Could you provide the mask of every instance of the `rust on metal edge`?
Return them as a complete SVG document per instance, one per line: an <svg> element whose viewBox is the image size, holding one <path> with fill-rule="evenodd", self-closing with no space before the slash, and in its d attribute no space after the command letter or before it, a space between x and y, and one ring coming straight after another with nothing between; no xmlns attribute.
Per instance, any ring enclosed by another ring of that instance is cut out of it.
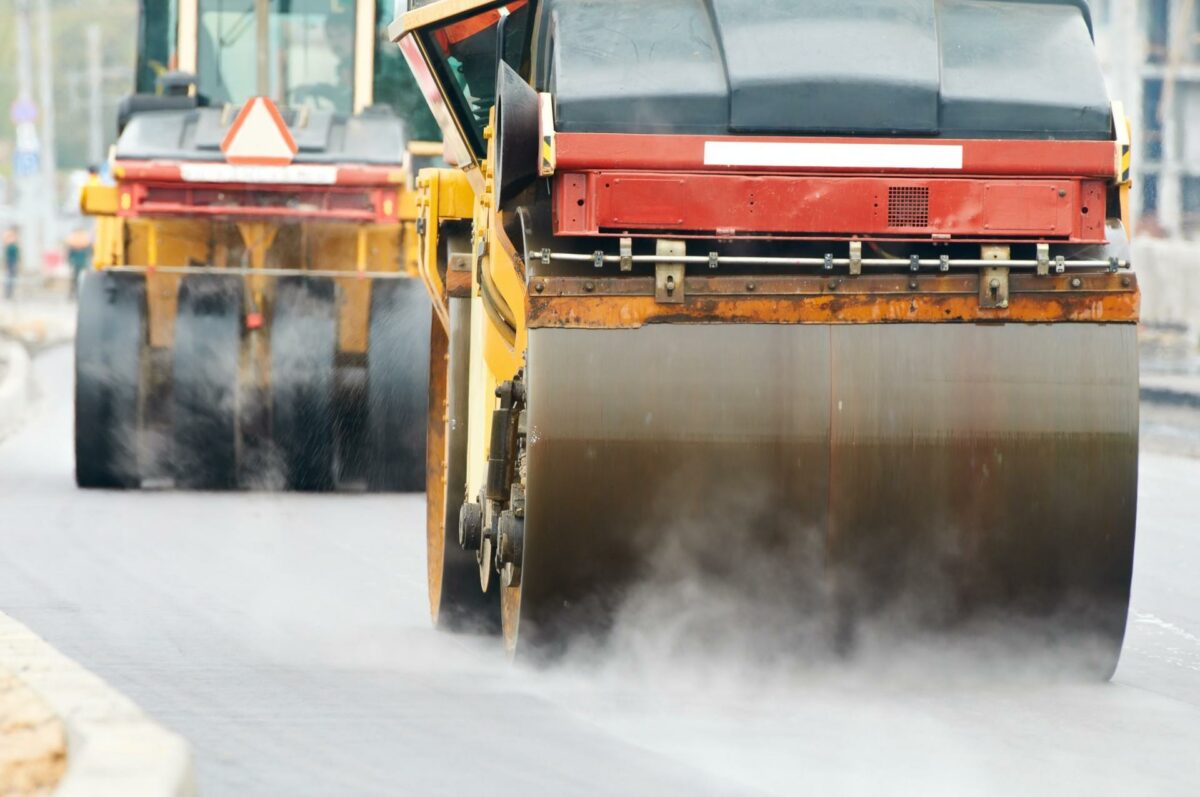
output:
<svg viewBox="0 0 1200 797"><path fill-rule="evenodd" d="M803 296L836 295L942 295L953 294L974 296L978 294L979 278L978 274L879 274L848 277L848 275L786 275L686 276L684 284L685 293L692 297L701 296L727 298L746 296L793 298ZM632 297L651 296L654 292L654 278L650 276L627 276L623 277L537 277L530 286L539 299L557 297ZM1110 273L1106 271L1043 276L1028 274L1012 274L1009 278L1011 292L1041 294L1112 292L1124 293L1136 290L1136 278L1131 274Z"/></svg>
<svg viewBox="0 0 1200 797"><path fill-rule="evenodd" d="M653 323L866 324L885 323L988 322L1049 323L1059 322L1134 323L1139 318L1140 293L1135 289L1118 292L1076 291L1072 292L1012 295L1008 308L982 309L976 295L914 293L910 295L831 294L798 296L749 296L734 298L693 297L681 304L660 304L651 296L528 296L527 325L530 329L551 327L595 329L634 328Z"/></svg>
<svg viewBox="0 0 1200 797"><path fill-rule="evenodd" d="M448 337L439 320L435 316L431 329L428 411L427 415L426 480L428 494L435 497L426 501L427 513L427 561L428 583L431 612L438 606L441 589L441 569L444 522L444 502L439 498L445 494L446 472L446 422L448 411Z"/></svg>
<svg viewBox="0 0 1200 797"><path fill-rule="evenodd" d="M455 269L447 269L445 281L447 298L469 298L471 294L472 275L470 271L463 271Z"/></svg>

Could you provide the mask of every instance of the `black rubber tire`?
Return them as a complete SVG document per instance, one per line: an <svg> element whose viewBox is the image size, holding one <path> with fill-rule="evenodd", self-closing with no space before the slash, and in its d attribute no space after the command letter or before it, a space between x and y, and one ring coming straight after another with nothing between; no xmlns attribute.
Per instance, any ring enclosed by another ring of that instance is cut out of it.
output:
<svg viewBox="0 0 1200 797"><path fill-rule="evenodd" d="M279 279L275 289L270 340L271 418L274 449L278 453L285 489L301 491L328 491L335 487L335 469L334 374L337 339L335 283L327 278L286 277Z"/></svg>
<svg viewBox="0 0 1200 797"><path fill-rule="evenodd" d="M186 275L180 283L175 329L172 389L172 417L173 469L176 487L210 490L236 489L238 485L238 387L240 367L244 281L238 276L207 274Z"/></svg>
<svg viewBox="0 0 1200 797"><path fill-rule="evenodd" d="M415 279L378 280L372 285L367 364L367 427L368 453L367 476L368 490L379 492L420 492L425 489L426 437L428 397L431 305L423 283Z"/></svg>
<svg viewBox="0 0 1200 797"><path fill-rule="evenodd" d="M75 358L75 472L77 485L84 488L130 489L140 487L139 448L139 407L141 355L146 338L146 307L145 282L142 275L92 271L82 277L78 295Z"/></svg>

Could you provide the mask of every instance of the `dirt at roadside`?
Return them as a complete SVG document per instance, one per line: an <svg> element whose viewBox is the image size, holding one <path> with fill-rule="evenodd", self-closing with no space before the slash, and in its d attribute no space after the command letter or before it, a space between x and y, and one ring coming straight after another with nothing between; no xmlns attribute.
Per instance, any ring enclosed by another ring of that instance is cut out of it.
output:
<svg viewBox="0 0 1200 797"><path fill-rule="evenodd" d="M0 797L27 797L51 795L66 770L67 760L67 740L64 725L30 688L18 678L7 672L0 670Z"/></svg>

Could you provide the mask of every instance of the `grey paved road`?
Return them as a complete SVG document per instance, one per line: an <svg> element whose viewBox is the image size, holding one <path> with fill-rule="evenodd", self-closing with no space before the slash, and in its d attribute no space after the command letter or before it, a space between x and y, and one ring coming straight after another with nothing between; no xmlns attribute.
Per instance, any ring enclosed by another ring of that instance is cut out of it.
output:
<svg viewBox="0 0 1200 797"><path fill-rule="evenodd" d="M793 794L817 792L844 794L1196 794L1200 785L1200 461L1156 453L1143 456L1134 605L1122 661L1114 684L1086 684L1025 675L995 647L983 649L950 676L932 675L944 652L920 647L843 666L817 662L797 669L763 665L746 646L747 634L703 640L706 656L668 644L673 628L630 629L618 649L537 673L510 667L490 640L448 637L429 631L425 608L421 497L81 492L72 483L70 350L61 348L38 358L42 405L22 431L0 443L0 607L96 672L194 745L202 794Z"/></svg>

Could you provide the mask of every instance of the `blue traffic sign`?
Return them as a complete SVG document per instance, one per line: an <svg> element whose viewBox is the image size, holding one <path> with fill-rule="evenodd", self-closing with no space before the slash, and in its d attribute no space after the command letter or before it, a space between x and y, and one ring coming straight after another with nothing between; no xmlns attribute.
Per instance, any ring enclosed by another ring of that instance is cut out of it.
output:
<svg viewBox="0 0 1200 797"><path fill-rule="evenodd" d="M13 162L14 177L21 178L32 176L38 173L40 164L38 153L28 151L18 150L14 153Z"/></svg>

